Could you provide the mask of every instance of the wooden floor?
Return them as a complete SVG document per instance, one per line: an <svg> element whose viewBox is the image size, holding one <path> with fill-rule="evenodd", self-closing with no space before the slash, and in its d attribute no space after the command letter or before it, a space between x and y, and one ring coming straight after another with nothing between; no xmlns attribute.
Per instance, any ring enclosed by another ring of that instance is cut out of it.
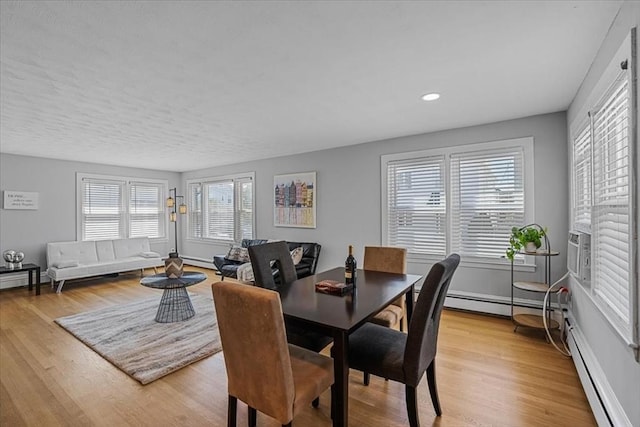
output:
<svg viewBox="0 0 640 427"><path fill-rule="evenodd" d="M155 295L160 299L160 291L140 286L138 274L126 274L116 278L68 282L59 296L45 284L39 297L23 288L0 291L0 426L226 426L226 376L222 352L198 362L145 386L127 376L52 321L58 317L101 308ZM418 388L419 414L423 426L591 426L596 425L571 360L560 355L539 333L513 333L513 324L507 319L445 310L440 329L437 362L437 379L443 416L435 417L425 379ZM354 427L389 426L408 426L404 400L404 386L372 376L370 387L363 386L361 373L352 370L350 378L349 424ZM322 395L320 408L307 408L293 421L296 426L331 426L328 392ZM207 273L210 279L189 289L194 292L211 296L210 284L217 280L211 270L189 268ZM278 426L274 420L258 413L258 426ZM239 403L238 426L246 425L247 408Z"/></svg>

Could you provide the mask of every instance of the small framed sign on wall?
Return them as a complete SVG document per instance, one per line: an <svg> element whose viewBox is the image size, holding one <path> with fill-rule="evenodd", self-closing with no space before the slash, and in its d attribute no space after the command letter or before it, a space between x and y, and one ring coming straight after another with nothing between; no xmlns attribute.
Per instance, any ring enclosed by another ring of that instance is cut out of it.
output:
<svg viewBox="0 0 640 427"><path fill-rule="evenodd" d="M274 226L287 227L312 228L316 228L316 197L317 193L315 172L308 172L304 173L299 173L274 176Z"/></svg>
<svg viewBox="0 0 640 427"><path fill-rule="evenodd" d="M35 192L11 191L5 190L3 200L3 209L8 210L38 210L38 201L39 193Z"/></svg>

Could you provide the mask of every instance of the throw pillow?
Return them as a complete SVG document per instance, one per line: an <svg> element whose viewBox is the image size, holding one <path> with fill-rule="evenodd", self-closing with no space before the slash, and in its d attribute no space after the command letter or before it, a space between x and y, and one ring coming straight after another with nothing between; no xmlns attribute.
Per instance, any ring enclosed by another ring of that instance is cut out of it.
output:
<svg viewBox="0 0 640 427"><path fill-rule="evenodd" d="M139 255L144 258L160 258L161 256L159 253L151 251L144 251L146 252L141 252Z"/></svg>
<svg viewBox="0 0 640 427"><path fill-rule="evenodd" d="M53 267L60 269L76 267L80 266L78 260L66 260L64 261L60 261L54 264L53 263Z"/></svg>
<svg viewBox="0 0 640 427"><path fill-rule="evenodd" d="M302 247L298 247L290 251L294 265L298 265L300 262L302 258L304 251Z"/></svg>
<svg viewBox="0 0 640 427"><path fill-rule="evenodd" d="M247 248L235 246L232 246L229 251L225 258L229 260L243 262L250 262L249 254Z"/></svg>

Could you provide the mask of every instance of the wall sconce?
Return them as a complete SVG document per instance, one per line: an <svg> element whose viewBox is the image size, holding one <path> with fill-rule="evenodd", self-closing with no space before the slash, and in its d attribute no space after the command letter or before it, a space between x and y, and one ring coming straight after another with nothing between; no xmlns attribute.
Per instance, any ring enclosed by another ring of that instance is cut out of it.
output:
<svg viewBox="0 0 640 427"><path fill-rule="evenodd" d="M184 200L184 196L177 195L177 188L173 188L169 190L170 197L166 201L166 206L169 208L173 208L169 215L169 220L174 223L174 232L175 244L174 248L175 252L170 253L170 256L178 257L178 227L177 225L178 213L183 214L187 214L187 208L186 204L182 203L178 204L178 199Z"/></svg>

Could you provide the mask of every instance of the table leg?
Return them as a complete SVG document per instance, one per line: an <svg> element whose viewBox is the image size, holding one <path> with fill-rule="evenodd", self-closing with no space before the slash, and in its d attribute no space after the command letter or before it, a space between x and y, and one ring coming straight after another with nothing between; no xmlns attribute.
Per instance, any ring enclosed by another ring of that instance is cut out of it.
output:
<svg viewBox="0 0 640 427"><path fill-rule="evenodd" d="M36 278L35 276L36 284L36 295L40 295L41 278L40 280L41 274L40 267L37 267L35 271Z"/></svg>
<svg viewBox="0 0 640 427"><path fill-rule="evenodd" d="M34 270L33 269L29 269L28 271L27 269L28 277L28 290L31 291L32 291L33 287L33 280L32 275L34 272Z"/></svg>
<svg viewBox="0 0 640 427"><path fill-rule="evenodd" d="M412 285L409 291L405 294L406 301L406 305L407 327L407 332L408 330L408 326L412 316L413 309L414 303L414 299L415 285Z"/></svg>
<svg viewBox="0 0 640 427"><path fill-rule="evenodd" d="M164 290L155 319L158 323L167 323L183 321L195 316L195 311L190 300L190 299L185 287L180 287L178 288L168 288Z"/></svg>
<svg viewBox="0 0 640 427"><path fill-rule="evenodd" d="M333 355L334 359L334 387L335 393L334 397L333 424L334 427L346 427L348 424L348 379L349 375L348 356L348 335L346 331L336 331L334 334Z"/></svg>

